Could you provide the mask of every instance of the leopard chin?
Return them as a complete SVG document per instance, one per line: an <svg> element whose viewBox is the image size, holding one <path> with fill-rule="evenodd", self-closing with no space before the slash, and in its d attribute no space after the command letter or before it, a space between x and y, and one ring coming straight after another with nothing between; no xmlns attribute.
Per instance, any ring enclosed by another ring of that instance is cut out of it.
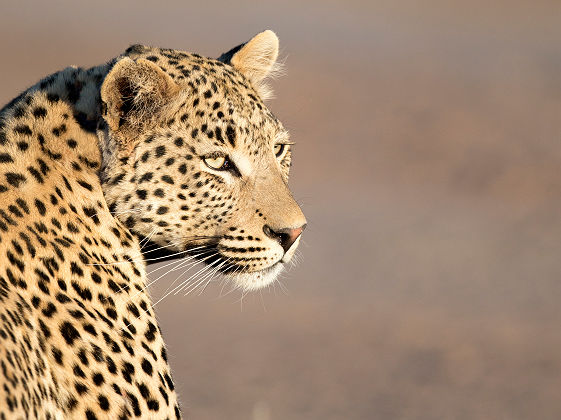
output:
<svg viewBox="0 0 561 420"><path fill-rule="evenodd" d="M200 262L210 267L214 267L224 278L233 283L236 288L246 292L255 291L266 287L274 283L278 276L283 270L285 265L285 261L279 260L267 267L260 269L251 268L247 266L228 263L229 258L217 252L215 247L207 247L207 253L203 252L199 253L196 259Z"/></svg>
<svg viewBox="0 0 561 420"><path fill-rule="evenodd" d="M245 292L255 291L266 287L274 283L278 276L283 271L284 265L280 262L278 262L273 265L259 271L238 273L230 274L226 273L226 277L233 281L236 286L237 287Z"/></svg>

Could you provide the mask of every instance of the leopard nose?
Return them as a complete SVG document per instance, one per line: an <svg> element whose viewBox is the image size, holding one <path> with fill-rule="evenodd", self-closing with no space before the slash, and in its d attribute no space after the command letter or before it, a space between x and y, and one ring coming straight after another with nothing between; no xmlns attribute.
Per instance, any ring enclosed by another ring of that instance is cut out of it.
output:
<svg viewBox="0 0 561 420"><path fill-rule="evenodd" d="M297 228L292 228L272 229L270 226L266 225L263 228L264 233L269 237L278 241L286 253L298 238L306 227L306 224L305 224Z"/></svg>

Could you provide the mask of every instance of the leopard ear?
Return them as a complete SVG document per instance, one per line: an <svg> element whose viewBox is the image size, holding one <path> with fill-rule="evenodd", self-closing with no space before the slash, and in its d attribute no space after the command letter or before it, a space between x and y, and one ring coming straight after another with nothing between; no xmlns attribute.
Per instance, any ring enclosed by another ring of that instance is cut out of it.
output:
<svg viewBox="0 0 561 420"><path fill-rule="evenodd" d="M139 131L150 125L179 91L179 87L169 75L152 62L144 59L132 60L126 56L116 63L103 82L101 89L101 99L105 107L104 117L110 129L116 134L116 138L123 143L128 143L138 136Z"/></svg>
<svg viewBox="0 0 561 420"><path fill-rule="evenodd" d="M250 80L263 99L267 99L273 95L269 88L264 82L266 78L272 76L279 71L279 65L277 61L279 50L279 42L278 38L274 32L269 29L258 34L246 43L240 45L221 55L218 60L231 65Z"/></svg>

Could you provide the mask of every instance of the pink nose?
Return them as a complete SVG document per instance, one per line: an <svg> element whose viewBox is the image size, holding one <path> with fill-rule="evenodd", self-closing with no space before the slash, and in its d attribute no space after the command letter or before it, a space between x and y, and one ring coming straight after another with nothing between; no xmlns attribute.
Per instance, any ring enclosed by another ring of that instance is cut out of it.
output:
<svg viewBox="0 0 561 420"><path fill-rule="evenodd" d="M273 230L270 226L266 225L263 228L264 233L268 236L276 240L280 243L286 253L302 233L305 228L306 228L306 224L305 224L297 228L287 228L277 229Z"/></svg>

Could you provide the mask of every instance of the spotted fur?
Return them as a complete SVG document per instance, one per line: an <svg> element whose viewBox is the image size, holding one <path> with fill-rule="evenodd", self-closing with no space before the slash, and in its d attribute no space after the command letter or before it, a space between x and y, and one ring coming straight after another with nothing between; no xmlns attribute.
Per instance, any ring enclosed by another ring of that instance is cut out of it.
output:
<svg viewBox="0 0 561 420"><path fill-rule="evenodd" d="M0 113L0 419L68 419L180 418L181 415L161 333L146 288L145 253L138 244L141 240L176 257L194 255L223 272L238 286L250 291L270 283L293 254L306 221L287 186L291 155L287 132L263 103L262 96L268 94L264 79L274 70L279 42L272 31L266 31L215 60L180 51L135 45L108 63L88 69L70 67L44 79L7 104ZM217 157L227 163L218 169L208 164Z"/></svg>

